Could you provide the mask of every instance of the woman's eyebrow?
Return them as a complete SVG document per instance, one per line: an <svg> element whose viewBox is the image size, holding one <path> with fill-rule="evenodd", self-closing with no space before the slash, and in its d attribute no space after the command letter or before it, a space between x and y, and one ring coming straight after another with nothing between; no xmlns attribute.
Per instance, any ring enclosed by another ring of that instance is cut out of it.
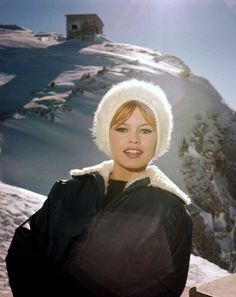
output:
<svg viewBox="0 0 236 297"><path fill-rule="evenodd" d="M122 126L120 125L126 126L130 126L130 124L126 122L120 122L122 123L118 123L113 126ZM146 122L144 123L143 123L137 126L140 127L148 126L152 127L152 125Z"/></svg>
<svg viewBox="0 0 236 297"><path fill-rule="evenodd" d="M139 127L144 126L152 126L152 125L148 123L145 123L138 126L141 126Z"/></svg>

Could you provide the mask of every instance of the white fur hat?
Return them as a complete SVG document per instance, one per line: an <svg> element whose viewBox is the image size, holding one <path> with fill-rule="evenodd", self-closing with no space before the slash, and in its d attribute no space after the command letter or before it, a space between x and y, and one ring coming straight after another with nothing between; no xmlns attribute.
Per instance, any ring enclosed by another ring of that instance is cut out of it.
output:
<svg viewBox="0 0 236 297"><path fill-rule="evenodd" d="M138 101L148 106L152 111L156 120L157 132L157 141L155 153L152 159L156 159L165 153L169 146L173 124L173 117L170 104L164 92L160 87L149 82L142 81L135 79L129 79L131 80L124 81L113 86L103 97L99 104L94 116L92 131L96 143L99 149L103 151L107 156L112 157L109 138L109 131L111 122L118 108L122 106L125 103L132 100Z"/></svg>

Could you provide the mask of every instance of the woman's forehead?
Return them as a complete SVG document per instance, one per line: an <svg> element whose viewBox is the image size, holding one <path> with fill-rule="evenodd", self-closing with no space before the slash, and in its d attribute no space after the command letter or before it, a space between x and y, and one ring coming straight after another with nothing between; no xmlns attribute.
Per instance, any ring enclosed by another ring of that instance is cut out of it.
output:
<svg viewBox="0 0 236 297"><path fill-rule="evenodd" d="M111 126L114 126L116 124L124 123L130 119L133 115L134 113L138 115L141 118L148 124L152 125L154 128L156 125L156 121L153 113L150 108L145 105L142 103L134 101L130 101L132 102L128 102L119 108L118 108L115 114L112 119Z"/></svg>

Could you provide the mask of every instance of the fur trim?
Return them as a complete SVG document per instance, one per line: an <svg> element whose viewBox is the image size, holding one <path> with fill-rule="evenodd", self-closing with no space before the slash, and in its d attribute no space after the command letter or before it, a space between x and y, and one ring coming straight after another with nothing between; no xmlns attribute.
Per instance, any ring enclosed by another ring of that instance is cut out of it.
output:
<svg viewBox="0 0 236 297"><path fill-rule="evenodd" d="M157 166L153 165L148 165L146 171L137 176L132 180L127 183L126 188L128 187L136 181L140 180L146 177L150 177L150 186L163 189L172 193L176 195L186 204L190 204L191 201L187 194L177 187L177 185L172 182ZM107 189L109 177L111 172L113 171L114 161L110 159L109 161L105 161L99 164L90 167L86 167L82 169L74 169L70 171L70 176L79 176L92 173L98 172L104 178L105 184L105 188Z"/></svg>
<svg viewBox="0 0 236 297"><path fill-rule="evenodd" d="M108 161L105 161L101 163L90 167L86 167L82 169L74 169L70 171L70 175L73 176L81 176L81 175L93 173L98 172L103 178L105 182L105 189L107 189L109 177L112 171L113 171L114 161L112 160Z"/></svg>
<svg viewBox="0 0 236 297"><path fill-rule="evenodd" d="M134 79L129 79L131 80L124 81L113 86L103 97L99 104L94 116L92 131L96 143L99 149L103 151L108 156L112 159L109 137L109 132L110 124L118 108L122 106L125 103L131 100L135 100L147 105L152 111L156 120L157 132L157 139L156 150L152 160L156 159L162 155L168 150L170 142L171 134L173 127L173 117L171 107L164 92L160 87L149 82L141 81Z"/></svg>

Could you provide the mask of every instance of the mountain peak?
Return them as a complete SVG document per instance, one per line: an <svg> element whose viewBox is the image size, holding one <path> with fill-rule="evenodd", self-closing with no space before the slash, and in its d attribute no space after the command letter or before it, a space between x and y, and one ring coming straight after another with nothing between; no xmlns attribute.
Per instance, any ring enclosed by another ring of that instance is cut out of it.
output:
<svg viewBox="0 0 236 297"><path fill-rule="evenodd" d="M27 31L31 32L32 31L24 27L16 25L17 24L0 24L0 29L2 29L12 31L20 31L18 30L23 31Z"/></svg>

